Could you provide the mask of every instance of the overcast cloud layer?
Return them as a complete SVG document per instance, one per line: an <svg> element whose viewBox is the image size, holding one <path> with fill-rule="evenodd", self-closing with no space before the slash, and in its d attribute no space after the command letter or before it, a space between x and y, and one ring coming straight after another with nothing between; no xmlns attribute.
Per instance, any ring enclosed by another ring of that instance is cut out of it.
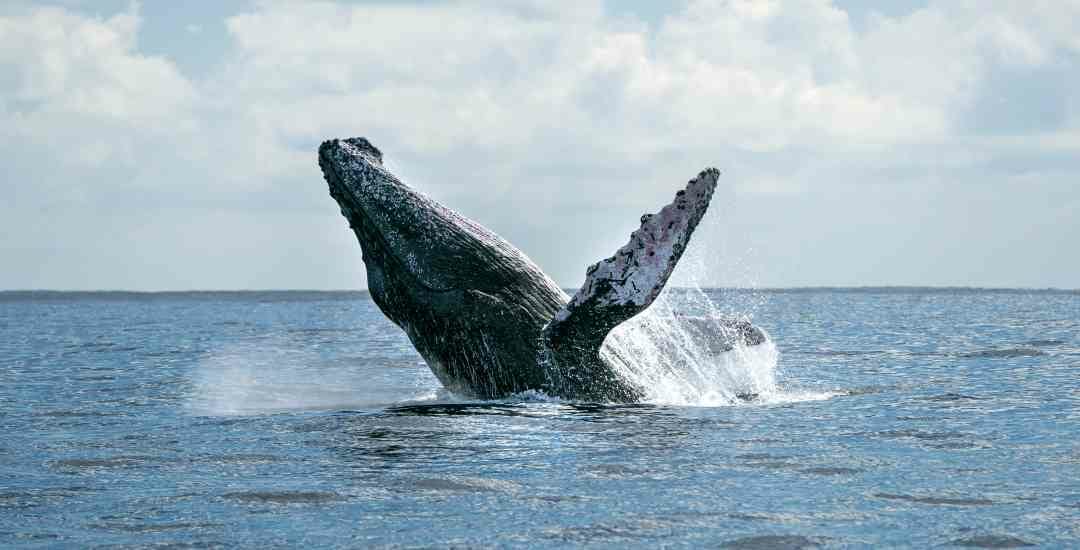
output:
<svg viewBox="0 0 1080 550"><path fill-rule="evenodd" d="M643 212L655 210L704 166L717 165L725 183L695 244L707 260L706 284L767 286L916 285L1080 287L1080 1L895 2L872 9L848 1L689 1L662 13L648 3L501 1L482 2L344 3L259 2L197 7L70 2L49 6L15 2L0 9L0 288L125 289L263 288L363 288L361 252L321 179L314 152L323 138L369 136L404 180L507 237L566 287L581 283L585 266L621 246Z"/></svg>

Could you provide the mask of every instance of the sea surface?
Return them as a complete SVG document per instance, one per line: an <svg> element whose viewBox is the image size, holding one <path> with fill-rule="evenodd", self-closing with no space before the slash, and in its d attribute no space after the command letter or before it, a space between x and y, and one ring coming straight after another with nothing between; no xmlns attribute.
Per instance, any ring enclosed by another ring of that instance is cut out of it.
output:
<svg viewBox="0 0 1080 550"><path fill-rule="evenodd" d="M401 331L385 319L365 293L256 292L246 293L0 293L0 548L510 547L856 548L865 547L1080 547L1080 293L951 289L824 289L792 291L706 291L709 299L753 320L770 334L769 353L717 357L715 367L732 371L706 383L725 386L691 396L657 393L646 404L622 405L567 402L532 393L503 401L470 401L443 392Z"/></svg>

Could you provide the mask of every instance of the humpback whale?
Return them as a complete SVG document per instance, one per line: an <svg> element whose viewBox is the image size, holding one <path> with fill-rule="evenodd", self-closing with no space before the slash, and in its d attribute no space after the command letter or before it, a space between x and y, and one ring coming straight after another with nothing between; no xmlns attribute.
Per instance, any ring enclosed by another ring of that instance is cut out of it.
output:
<svg viewBox="0 0 1080 550"><path fill-rule="evenodd" d="M707 167L677 192L673 201L654 214L644 214L628 243L611 256L587 268L584 285L572 298L523 253L490 230L448 208L402 182L383 165L381 151L364 138L326 140L319 148L318 160L330 192L360 243L370 296L383 313L403 331L442 384L456 394L480 398L498 398L532 389L570 399L612 402L640 401L646 390L621 377L601 349L610 330L649 307L663 289L710 202L720 171ZM760 343L757 328L737 326L732 334L746 344Z"/></svg>

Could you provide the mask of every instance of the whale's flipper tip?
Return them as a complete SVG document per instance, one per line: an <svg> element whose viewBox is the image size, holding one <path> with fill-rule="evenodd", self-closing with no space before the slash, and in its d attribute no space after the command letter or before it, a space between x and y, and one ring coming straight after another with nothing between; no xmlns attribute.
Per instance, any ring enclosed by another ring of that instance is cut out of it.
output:
<svg viewBox="0 0 1080 550"><path fill-rule="evenodd" d="M643 311L657 298L685 250L692 234L705 213L715 190L720 171L713 167L702 171L676 194L674 201L655 214L643 214L640 227L631 234L629 242L610 257L587 268L585 283L567 305L560 310L544 329L543 336L549 349L558 357L560 349L594 350L598 353L605 337L614 327Z"/></svg>
<svg viewBox="0 0 1080 550"><path fill-rule="evenodd" d="M556 321L567 320L576 310L586 307L590 309L605 308L623 311L632 311L631 316L647 308L660 293L685 250L691 236L707 209L715 189L719 173L715 168L708 168L687 183L686 188L677 192L674 201L655 214L646 214L641 217L641 226L630 235L630 241L611 256L587 268L585 283L564 309L557 314ZM628 318L620 315L608 330Z"/></svg>

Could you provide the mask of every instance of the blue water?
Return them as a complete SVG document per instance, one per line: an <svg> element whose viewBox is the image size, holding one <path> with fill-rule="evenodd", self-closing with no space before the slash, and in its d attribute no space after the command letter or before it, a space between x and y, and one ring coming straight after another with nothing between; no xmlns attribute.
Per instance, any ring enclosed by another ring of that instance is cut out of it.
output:
<svg viewBox="0 0 1080 550"><path fill-rule="evenodd" d="M730 406L598 405L528 398L498 402L469 402L444 394L405 338L362 293L1 294L0 307L0 547L402 547L729 546L737 548L932 546L936 545L1080 547L1080 293L905 290L715 293L713 298L753 304L746 313L768 331L780 352L777 380L792 399L738 403Z"/></svg>

